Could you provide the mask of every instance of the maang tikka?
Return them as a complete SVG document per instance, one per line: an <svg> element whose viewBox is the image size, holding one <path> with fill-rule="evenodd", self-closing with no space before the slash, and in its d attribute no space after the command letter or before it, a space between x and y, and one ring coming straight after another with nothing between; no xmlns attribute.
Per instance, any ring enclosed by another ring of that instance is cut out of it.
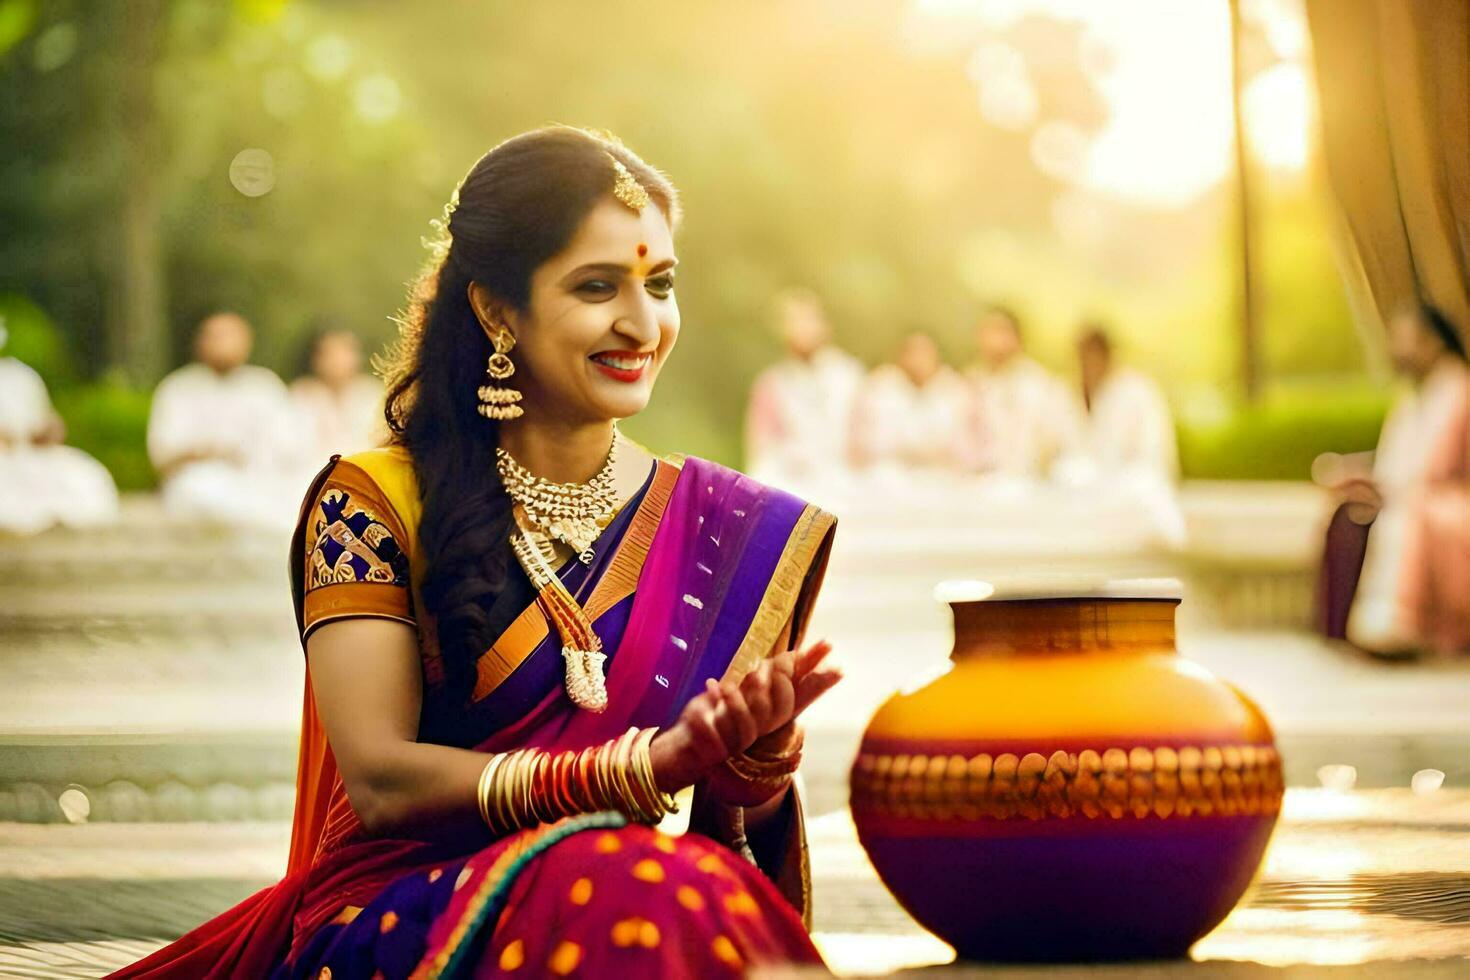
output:
<svg viewBox="0 0 1470 980"><path fill-rule="evenodd" d="M521 404L522 392L496 384L511 377L515 372L515 367L508 355L515 345L515 338L506 327L502 326L490 338L495 351L489 358L487 364L487 383L478 388L479 404L476 409L484 417L499 421L516 419L523 415Z"/></svg>

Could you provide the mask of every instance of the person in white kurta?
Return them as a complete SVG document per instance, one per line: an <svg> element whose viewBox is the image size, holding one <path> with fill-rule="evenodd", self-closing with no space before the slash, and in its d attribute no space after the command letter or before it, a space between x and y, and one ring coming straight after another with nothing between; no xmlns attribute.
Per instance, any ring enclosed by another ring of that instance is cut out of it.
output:
<svg viewBox="0 0 1470 980"><path fill-rule="evenodd" d="M58 525L81 528L95 527L116 521L119 510L118 492L110 473L95 459L79 449L63 445L64 426L52 406L45 383L37 372L16 358L0 357L0 533L31 534ZM4 328L0 325L0 350L4 345Z"/></svg>
<svg viewBox="0 0 1470 980"><path fill-rule="evenodd" d="M1109 335L1099 326L1086 327L1077 342L1081 377L1080 426L1078 443L1053 467L1053 476L1061 483L1082 488L1104 486L1110 491L1137 502L1150 516L1159 542L1178 547L1184 543L1185 529L1176 489L1180 474L1176 432L1170 408L1161 388L1141 371L1117 363Z"/></svg>
<svg viewBox="0 0 1470 980"><path fill-rule="evenodd" d="M1079 439L1079 423L1075 400L1059 379L1023 351L1019 319L1005 308L993 308L982 315L975 332L980 361L969 373L974 395L974 407L967 459L972 469L1013 477L1044 479L1059 456L1074 449Z"/></svg>
<svg viewBox="0 0 1470 980"><path fill-rule="evenodd" d="M388 434L383 412L385 393L381 382L363 371L362 343L354 333L340 328L320 331L313 339L309 355L309 372L290 384L290 396L306 433L305 466L315 472L334 454L346 455L376 447L384 443Z"/></svg>
<svg viewBox="0 0 1470 980"><path fill-rule="evenodd" d="M1104 474L1145 477L1171 485L1179 480L1179 463L1176 432L1170 408L1161 388L1149 377L1133 368L1116 363L1110 338L1103 330L1094 327L1085 331L1078 340L1084 412L1081 439L1075 455Z"/></svg>
<svg viewBox="0 0 1470 980"><path fill-rule="evenodd" d="M958 373L943 362L935 341L924 333L914 333L905 339L895 363L880 366L867 377L856 398L849 441L855 465L880 472L916 476L922 471L956 471L963 451L970 406L968 387Z"/></svg>
<svg viewBox="0 0 1470 980"><path fill-rule="evenodd" d="M831 344L831 330L819 300L807 291L793 291L783 295L778 303L779 327L787 357L759 374L753 386L746 417L746 470L752 477L797 493L812 495L824 488L840 488L850 467L847 451L847 435L854 397L865 373L860 361Z"/></svg>
<svg viewBox="0 0 1470 980"><path fill-rule="evenodd" d="M271 370L247 363L254 341L250 325L235 313L220 313L207 318L200 326L195 345L196 361L169 374L156 388L148 430L148 455L162 478L162 495L167 509L176 516L213 522L266 527L290 527L294 522L304 488L299 467L304 442L284 384Z"/></svg>

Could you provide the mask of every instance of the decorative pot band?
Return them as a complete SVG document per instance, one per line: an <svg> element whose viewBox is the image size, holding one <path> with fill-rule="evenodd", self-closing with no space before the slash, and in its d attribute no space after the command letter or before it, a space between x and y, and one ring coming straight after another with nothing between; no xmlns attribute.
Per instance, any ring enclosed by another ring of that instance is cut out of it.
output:
<svg viewBox="0 0 1470 980"><path fill-rule="evenodd" d="M1284 787L1279 753L1270 745L1230 745L1204 747L1110 749L1054 752L1048 757L1036 752L971 755L860 754L852 770L852 806L895 817L936 820L996 820L1083 817L1137 818L1274 814L1279 810Z"/></svg>

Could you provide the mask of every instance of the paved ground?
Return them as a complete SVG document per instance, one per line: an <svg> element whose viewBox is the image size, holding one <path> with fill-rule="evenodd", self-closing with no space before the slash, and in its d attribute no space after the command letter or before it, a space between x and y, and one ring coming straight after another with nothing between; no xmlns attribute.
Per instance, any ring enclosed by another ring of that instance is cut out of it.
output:
<svg viewBox="0 0 1470 980"><path fill-rule="evenodd" d="M125 527L91 535L52 535L28 543L0 542L0 933L0 976L95 976L152 948L274 879L283 864L294 731L300 706L301 664L287 605L279 539L172 527L135 500ZM1234 585L1202 580L1182 612L1184 652L1254 694L1278 727L1293 789L1259 889L1194 952L1196 962L1126 970L1050 968L1044 976L1470 976L1470 841L1470 664L1436 663L1396 668L1369 663L1281 625L1298 618L1311 535L1299 526L1317 505L1309 493L1215 487L1202 491L1190 527L1213 555L1227 554ZM989 553L977 564L970 543L949 541L941 525L924 533L923 561L911 561L915 539L849 525L813 629L834 639L849 673L841 691L811 711L806 773L816 885L816 936L834 968L846 974L876 974L946 962L952 953L905 915L878 881L858 845L845 810L845 772L870 712L896 688L943 667L949 641L947 613L928 598L934 579L1043 569L1155 575L1182 567L1174 556ZM6 823L62 818L56 796L69 782L90 798L94 823ZM1321 789L1317 771L1325 764L1354 767L1353 791ZM1417 796L1408 789L1411 774L1427 767L1447 773L1443 790ZM1259 615L1276 626L1234 630ZM985 976L1035 976L987 966Z"/></svg>
<svg viewBox="0 0 1470 980"><path fill-rule="evenodd" d="M1403 958L1437 962L1446 977L1469 965L1470 913L1470 790L1445 790L1421 796L1406 790L1354 791L1290 790L1284 816L1260 880L1247 901L1194 950L1194 962L1167 966L1166 975L1213 976L1220 961L1240 961L1265 967L1373 965L1363 976L1399 976ZM270 882L280 871L289 834L286 823L0 825L0 976L94 977L103 969L125 963ZM877 880L858 843L844 810L817 815L810 828L815 874L816 938L835 971L847 975L872 975L951 962L953 951L915 925ZM1237 964L1229 976L1254 976L1256 971ZM1045 975L1067 975L1055 967Z"/></svg>

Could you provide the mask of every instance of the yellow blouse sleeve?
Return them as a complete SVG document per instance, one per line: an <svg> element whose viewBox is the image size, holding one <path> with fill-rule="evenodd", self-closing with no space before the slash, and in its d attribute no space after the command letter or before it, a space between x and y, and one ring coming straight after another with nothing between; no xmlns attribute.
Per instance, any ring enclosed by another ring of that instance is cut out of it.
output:
<svg viewBox="0 0 1470 980"><path fill-rule="evenodd" d="M339 460L303 517L304 571L302 639L323 623L346 618L380 618L415 624L410 588L410 541L395 511L369 475L353 464Z"/></svg>

